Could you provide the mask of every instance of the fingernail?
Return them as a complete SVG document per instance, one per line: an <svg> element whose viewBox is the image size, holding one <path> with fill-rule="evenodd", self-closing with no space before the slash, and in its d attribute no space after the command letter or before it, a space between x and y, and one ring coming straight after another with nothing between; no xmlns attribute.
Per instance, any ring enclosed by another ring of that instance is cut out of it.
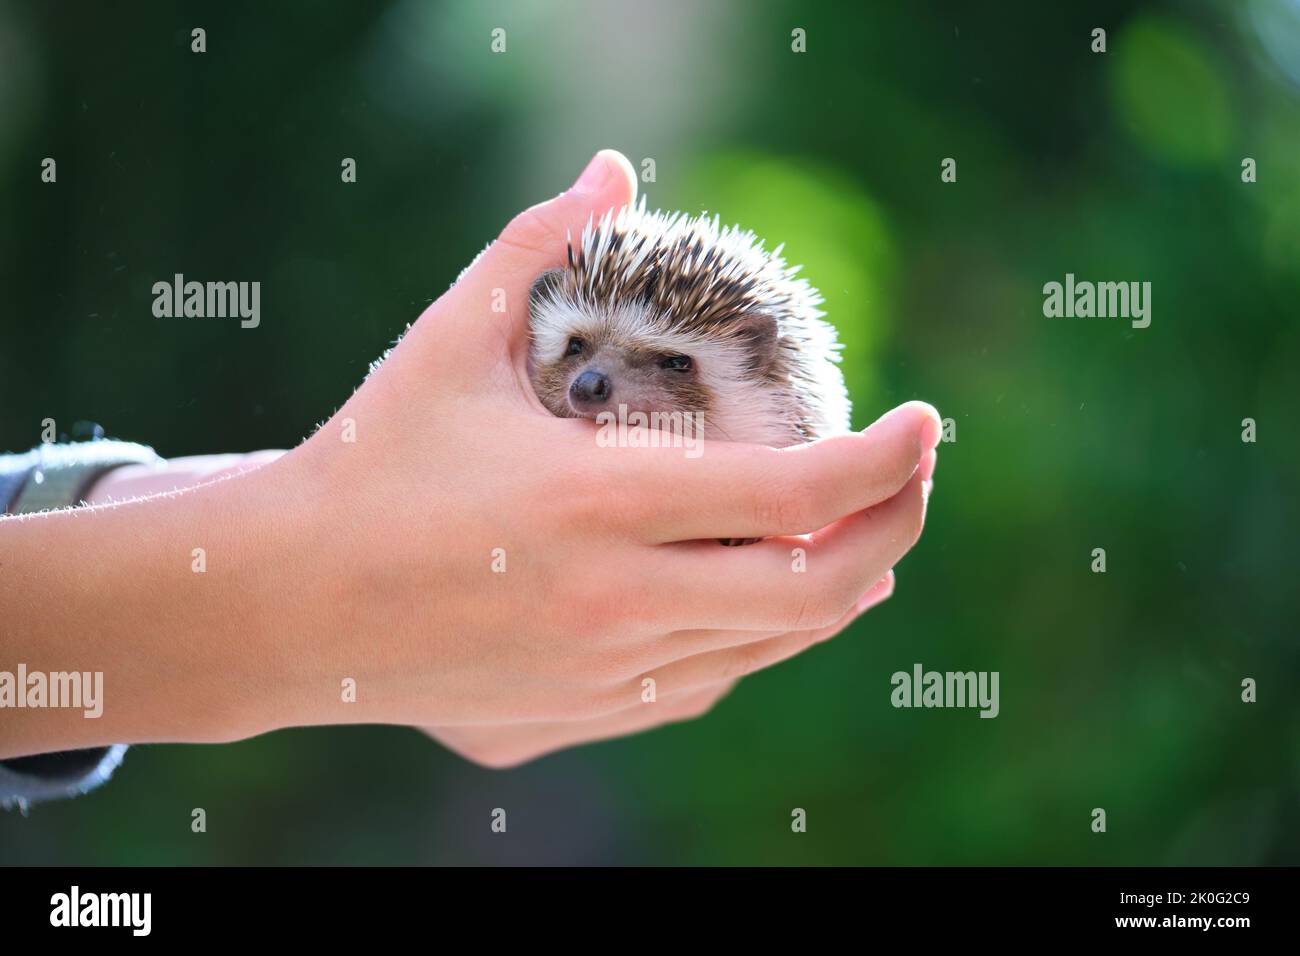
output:
<svg viewBox="0 0 1300 956"><path fill-rule="evenodd" d="M933 490L934 484L933 480L923 480L922 485L923 497L923 501L927 502Z"/></svg>
<svg viewBox="0 0 1300 956"><path fill-rule="evenodd" d="M574 193L591 194L599 192L609 176L608 165L604 157L599 152L587 165L572 187Z"/></svg>

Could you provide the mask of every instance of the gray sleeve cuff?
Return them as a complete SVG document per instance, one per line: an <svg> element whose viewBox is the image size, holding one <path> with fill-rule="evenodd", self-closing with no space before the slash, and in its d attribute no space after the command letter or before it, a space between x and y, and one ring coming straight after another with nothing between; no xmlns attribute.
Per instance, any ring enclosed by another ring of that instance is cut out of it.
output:
<svg viewBox="0 0 1300 956"><path fill-rule="evenodd" d="M151 448L135 443L111 440L42 445L24 454L0 456L0 507L15 515L74 506L83 503L84 496L105 473L123 465L156 463L161 459Z"/></svg>
<svg viewBox="0 0 1300 956"><path fill-rule="evenodd" d="M72 797L85 793L106 782L123 760L127 745L120 745L30 756L0 762L0 809L16 808L25 812L28 806L44 801Z"/></svg>
<svg viewBox="0 0 1300 956"><path fill-rule="evenodd" d="M154 463L161 460L151 448L134 443L106 440L42 446L24 454L0 455L0 511L19 515L83 504L84 496L105 473L121 465ZM44 754L0 761L0 808L17 807L24 812L30 804L83 794L105 782L122 761L126 745Z"/></svg>

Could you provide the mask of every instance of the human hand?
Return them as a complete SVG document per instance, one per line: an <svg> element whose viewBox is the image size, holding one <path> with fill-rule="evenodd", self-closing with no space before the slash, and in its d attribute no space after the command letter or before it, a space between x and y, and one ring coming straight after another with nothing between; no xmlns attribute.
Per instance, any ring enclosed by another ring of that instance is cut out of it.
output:
<svg viewBox="0 0 1300 956"><path fill-rule="evenodd" d="M501 766L582 741L636 730L702 711L739 677L830 637L892 588L891 569L919 536L940 425L933 409L915 402L899 407L862 432L782 450L713 441L697 459L672 448L599 448L591 421L551 417L536 399L526 374L528 289L535 276L563 259L566 232L634 198L634 177L622 156L601 153L570 192L518 216L451 289L423 314L388 358L318 432L289 454L196 469L206 483L170 494L0 521L5 557L0 609L13 657L48 673L72 667L104 672L107 703L96 721L67 709L28 710L2 727L0 757L120 742L234 740L288 725L376 722L419 726L473 760ZM177 475L134 475L125 468L92 502L184 485ZM741 549L720 547L718 538L765 538ZM654 680L656 703L642 703L647 680ZM795 573L795 548L803 549L806 571Z"/></svg>
<svg viewBox="0 0 1300 956"><path fill-rule="evenodd" d="M446 747L482 764L498 767L515 765L550 752L603 739L627 735L670 723L698 718L711 710L736 684L734 677L699 688L689 688L667 693L650 703L640 700L613 714L589 719L434 727L423 730ZM168 492L220 478L238 475L280 458L282 451L265 451L246 454L195 456L169 460L159 465L122 467L105 475L87 495L88 503L97 504ZM749 660L736 662L742 672L771 664L779 658L800 652L802 641L787 641L754 650L771 650L772 654L757 654ZM855 617L889 597L894 589L893 571L871 587L854 610ZM922 456L922 470L928 479L934 455L933 450ZM749 646L782 637L775 632ZM835 636L838 626L825 630L825 637Z"/></svg>
<svg viewBox="0 0 1300 956"><path fill-rule="evenodd" d="M701 459L686 459L678 448L598 448L590 421L552 418L535 398L526 373L528 289L534 277L563 260L567 231L578 232L589 216L633 201L636 181L625 158L609 152L598 155L571 191L518 216L447 294L428 308L382 365L331 420L283 462L312 493L320 551L307 581L310 633L329 637L314 650L319 671L358 680L358 703L339 706L324 693L302 722L372 721L424 725L435 738L478 762L503 766L560 747L695 715L710 707L736 679L832 636L893 589L892 568L920 533L939 422L932 408L916 403L901 406L864 432L782 450L712 442ZM717 538L766 537L744 548L722 548ZM806 572L792 571L792 549L806 551ZM646 678L655 680L656 703L641 702ZM340 439L349 422L356 428L354 445ZM334 550L340 532L348 534L346 548ZM491 311L503 293L508 312Z"/></svg>
<svg viewBox="0 0 1300 956"><path fill-rule="evenodd" d="M719 676L717 680L699 687L685 687L648 701L641 699L615 713L585 719L556 721L537 721L423 728L432 738L470 760L494 768L509 768L555 751L607 739L629 735L672 723L695 719L706 714L733 689L740 676L770 666L834 636L858 616L890 597L893 591L895 578L892 570L865 593L851 612L835 625L808 633L753 635L753 641L739 646L753 649L750 657L737 656L733 662L735 677Z"/></svg>

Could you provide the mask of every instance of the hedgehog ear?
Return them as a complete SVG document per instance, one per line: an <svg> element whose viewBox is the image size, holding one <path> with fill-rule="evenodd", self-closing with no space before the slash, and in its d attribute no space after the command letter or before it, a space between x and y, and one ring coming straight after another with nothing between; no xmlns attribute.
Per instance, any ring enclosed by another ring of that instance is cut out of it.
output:
<svg viewBox="0 0 1300 956"><path fill-rule="evenodd" d="M766 370L775 359L778 335L776 318L764 312L751 312L736 319L736 337L744 346L751 358L752 368L759 371Z"/></svg>
<svg viewBox="0 0 1300 956"><path fill-rule="evenodd" d="M530 309L543 299L552 297L559 288L564 279L564 270L556 268L547 270L540 275L533 283L530 289L529 298Z"/></svg>

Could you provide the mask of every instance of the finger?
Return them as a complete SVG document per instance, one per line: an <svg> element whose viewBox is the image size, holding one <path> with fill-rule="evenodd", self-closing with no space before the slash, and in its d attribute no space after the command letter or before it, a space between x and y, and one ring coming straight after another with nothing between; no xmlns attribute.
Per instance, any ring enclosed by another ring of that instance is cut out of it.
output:
<svg viewBox="0 0 1300 956"><path fill-rule="evenodd" d="M748 538L809 533L846 515L875 505L895 495L916 471L923 452L937 443L941 430L937 411L923 402L910 402L887 413L864 431L782 449L726 442L710 442L699 457L690 458L673 448L609 447L591 449L592 470L606 486L627 489L620 497L620 512L627 525L656 543L698 539Z"/></svg>
<svg viewBox="0 0 1300 956"><path fill-rule="evenodd" d="M698 718L713 708L734 686L734 682L719 682L714 685L695 689L686 693L661 696L653 702L641 702L638 691L637 704L612 714L583 720L504 725L488 728L471 727L434 730L435 739L474 762L496 768L512 767L556 750L640 732L671 723Z"/></svg>
<svg viewBox="0 0 1300 956"><path fill-rule="evenodd" d="M510 336L517 341L526 335L528 323L528 294L533 281L547 269L561 267L566 261L569 238L578 241L589 220L598 220L605 212L631 204L636 199L637 179L630 163L620 152L606 149L597 153L568 191L519 213L505 228L497 239L472 263L446 297L446 315L478 324L488 320L498 325L502 322L501 305L504 298Z"/></svg>
<svg viewBox="0 0 1300 956"><path fill-rule="evenodd" d="M932 479L937 463L937 448L932 448L922 454L918 469L922 479L928 481Z"/></svg>
<svg viewBox="0 0 1300 956"><path fill-rule="evenodd" d="M662 658L655 666L665 666L672 662L712 651L722 650L781 637L790 632L769 630L714 629L691 629L673 632L665 636L662 641ZM895 585L895 573L891 570L863 595L857 606L857 613L863 613L891 596Z"/></svg>
<svg viewBox="0 0 1300 956"><path fill-rule="evenodd" d="M698 688L715 684L720 681L733 681L786 660L839 634L868 609L892 595L893 581L892 575L885 581L879 582L834 622L826 626L787 633L775 638L704 653L675 662L649 674L663 693L688 693Z"/></svg>
<svg viewBox="0 0 1300 956"><path fill-rule="evenodd" d="M874 507L853 514L806 538L776 537L741 547L726 548L706 540L656 548L655 579L665 592L678 596L665 617L678 620L678 627L692 627L794 631L825 626L837 620L867 588L894 567L918 539L924 523L926 489L919 475L914 475L897 495Z"/></svg>

